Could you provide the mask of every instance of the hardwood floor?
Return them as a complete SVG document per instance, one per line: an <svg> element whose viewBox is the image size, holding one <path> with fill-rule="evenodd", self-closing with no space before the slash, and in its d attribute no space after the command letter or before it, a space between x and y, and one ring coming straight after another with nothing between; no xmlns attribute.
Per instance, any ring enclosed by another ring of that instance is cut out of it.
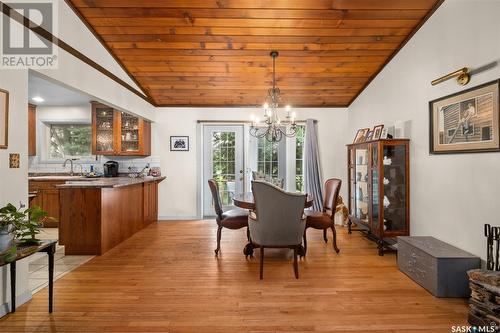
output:
<svg viewBox="0 0 500 333"><path fill-rule="evenodd" d="M394 253L379 257L374 244L356 233L349 236L344 228L338 228L340 255L334 254L330 242L326 246L322 240L322 231L308 230L308 257L299 263L300 280L294 279L291 250L266 250L264 280L259 280L259 256L257 251L254 259L246 261L242 251L245 241L245 230L223 230L220 257L214 257L216 227L214 221L184 221L152 224L102 256L93 259L62 278L55 283L54 313L50 316L47 311L47 288L34 295L32 301L18 308L16 313L0 319L0 332L267 332L451 332L451 325L466 324L467 302L463 299L437 299L397 270Z"/></svg>

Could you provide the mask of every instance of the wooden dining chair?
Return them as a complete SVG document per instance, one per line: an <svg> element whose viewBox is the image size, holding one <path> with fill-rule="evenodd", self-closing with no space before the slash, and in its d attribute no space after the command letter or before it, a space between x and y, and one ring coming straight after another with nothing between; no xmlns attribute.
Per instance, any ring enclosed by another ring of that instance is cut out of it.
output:
<svg viewBox="0 0 500 333"><path fill-rule="evenodd" d="M232 229L240 229L247 226L247 237L249 240L248 221L248 212L249 211L237 208L224 211L221 202L219 190L217 182L213 179L208 180L208 184L212 194L216 216L216 221L218 226L217 233L217 247L215 250L215 254L217 257L220 250L220 246L221 234L223 228Z"/></svg>
<svg viewBox="0 0 500 333"><path fill-rule="evenodd" d="M340 253L340 249L337 247L336 236L336 232L334 220L341 184L341 180L333 178L325 181L325 193L323 203L323 211L304 210L307 217L306 222L306 226L303 237L304 243L304 250L307 251L307 239L306 234L308 228L323 230L323 238L326 244L328 241L327 234L327 230L331 228L333 235L333 247L336 253Z"/></svg>

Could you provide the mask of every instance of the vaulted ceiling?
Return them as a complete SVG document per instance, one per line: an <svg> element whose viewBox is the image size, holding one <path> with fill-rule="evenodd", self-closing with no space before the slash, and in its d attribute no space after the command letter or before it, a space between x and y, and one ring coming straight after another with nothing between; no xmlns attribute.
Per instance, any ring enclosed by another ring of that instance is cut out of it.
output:
<svg viewBox="0 0 500 333"><path fill-rule="evenodd" d="M271 84L272 64L269 52L277 49L280 53L276 64L278 84L286 101L294 106L348 106L370 81L442 2L442 0L167 0L68 0L75 10L107 47L157 106L252 106L261 105Z"/></svg>

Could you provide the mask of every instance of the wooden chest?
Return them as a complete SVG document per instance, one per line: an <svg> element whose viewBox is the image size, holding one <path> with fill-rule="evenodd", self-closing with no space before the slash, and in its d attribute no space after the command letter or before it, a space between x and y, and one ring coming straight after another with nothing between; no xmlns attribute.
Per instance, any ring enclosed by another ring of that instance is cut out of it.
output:
<svg viewBox="0 0 500 333"><path fill-rule="evenodd" d="M467 271L471 269L480 268L480 258L432 237L424 236L401 236L397 238L398 240L398 251L397 260L399 269L432 294L437 297L470 297L470 292L468 281Z"/></svg>

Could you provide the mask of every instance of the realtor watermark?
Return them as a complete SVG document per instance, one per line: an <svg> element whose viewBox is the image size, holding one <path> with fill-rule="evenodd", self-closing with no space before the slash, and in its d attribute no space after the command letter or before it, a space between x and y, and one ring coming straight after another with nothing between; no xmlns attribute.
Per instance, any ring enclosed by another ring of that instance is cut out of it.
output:
<svg viewBox="0 0 500 333"><path fill-rule="evenodd" d="M464 332L479 333L496 333L500 332L500 327L495 323L493 322L488 325L481 326L461 325L452 326L451 328L451 332L456 333L454 332L459 332L466 333Z"/></svg>
<svg viewBox="0 0 500 333"><path fill-rule="evenodd" d="M57 1L53 0L26 0L22 1L14 1L4 2L3 15L1 15L1 27L0 68L21 69L31 68L34 69L53 69L57 68L57 46L42 36L50 37L57 34ZM8 15L4 14L7 10Z"/></svg>

